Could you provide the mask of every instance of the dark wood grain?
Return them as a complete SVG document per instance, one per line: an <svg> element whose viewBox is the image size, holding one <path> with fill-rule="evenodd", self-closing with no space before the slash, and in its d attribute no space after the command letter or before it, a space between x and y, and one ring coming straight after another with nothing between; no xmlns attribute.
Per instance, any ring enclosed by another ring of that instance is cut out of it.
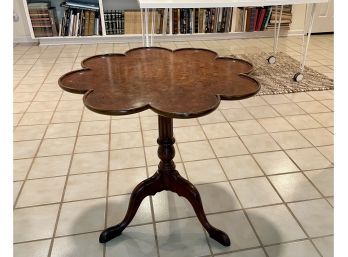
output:
<svg viewBox="0 0 348 257"><path fill-rule="evenodd" d="M159 145L158 150L158 156L160 159L157 172L151 177L145 180L136 186L131 195L127 212L123 220L118 224L104 230L100 235L99 240L101 243L105 243L121 234L123 230L127 227L134 217L143 199L149 195L153 195L164 190L168 190L176 193L180 196L185 197L191 204L198 218L202 225L208 232L209 236L225 246L230 246L230 240L227 234L211 225L207 219L204 211L200 195L195 186L187 180L183 178L175 168L173 160L175 156L175 150L173 145L176 141L173 137L173 120L170 118L159 116L158 120L159 124L159 137L157 141Z"/></svg>
<svg viewBox="0 0 348 257"><path fill-rule="evenodd" d="M85 94L83 99L86 106L93 111L104 114L113 115L126 115L142 111L149 108L161 115L172 118L191 118L206 115L217 108L221 100L233 100L247 98L257 93L260 88L258 82L245 74L250 73L253 68L251 64L243 60L217 56L215 52L205 49L186 48L173 51L169 49L156 47L138 48L129 50L126 54L108 54L93 56L81 62L84 69L67 73L59 79L59 85L66 91Z"/></svg>

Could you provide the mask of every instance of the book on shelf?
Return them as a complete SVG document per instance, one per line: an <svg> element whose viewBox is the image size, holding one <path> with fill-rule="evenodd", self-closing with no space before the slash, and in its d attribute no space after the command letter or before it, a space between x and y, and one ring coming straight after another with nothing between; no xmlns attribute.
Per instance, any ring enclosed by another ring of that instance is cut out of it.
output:
<svg viewBox="0 0 348 257"><path fill-rule="evenodd" d="M166 10L165 8L161 14L160 23L161 25L162 23L162 27L160 31L161 34L166 34L170 33L169 24L170 24L169 19L169 9L166 8ZM160 10L162 10L161 8Z"/></svg>
<svg viewBox="0 0 348 257"><path fill-rule="evenodd" d="M55 7L51 7L50 1L40 0L42 1L34 1L28 3L28 9L31 22L33 30L35 37L47 37L58 36L58 25L56 11Z"/></svg>
<svg viewBox="0 0 348 257"><path fill-rule="evenodd" d="M122 10L105 10L104 13L104 18L106 33L107 35L124 34L124 11Z"/></svg>
<svg viewBox="0 0 348 257"><path fill-rule="evenodd" d="M261 8L255 8L254 11L254 18L252 26L251 31L256 31L258 18L259 17L260 9Z"/></svg>
<svg viewBox="0 0 348 257"><path fill-rule="evenodd" d="M141 21L141 15L139 10L126 10L125 13L124 18L125 16L125 34L142 34ZM148 30L149 32L151 31L149 30ZM150 15L149 16L150 18Z"/></svg>
<svg viewBox="0 0 348 257"><path fill-rule="evenodd" d="M260 31L263 20L265 15L266 9L264 8L260 8L259 11L258 16L256 20L255 29L253 30L257 31Z"/></svg>
<svg viewBox="0 0 348 257"><path fill-rule="evenodd" d="M100 16L99 12L99 8L89 8L94 4L88 4L84 5L83 2L77 1L66 1L61 4L61 7L64 7L64 13L59 26L59 36L84 36L101 35Z"/></svg>
<svg viewBox="0 0 348 257"><path fill-rule="evenodd" d="M141 14L140 10L124 10L124 34L142 34L142 29ZM151 34L152 26L152 19L154 20L154 24L153 28L154 30L154 34L159 34L163 33L163 18L164 12L160 11L160 9L155 9L153 10L148 12L148 22L147 20L148 27L147 29L149 34ZM146 29L144 24L144 34ZM162 19L162 23L161 25L161 21Z"/></svg>
<svg viewBox="0 0 348 257"><path fill-rule="evenodd" d="M95 11L99 11L99 4L95 3L84 2L82 1L78 1L72 0L74 1L65 1L61 3L62 8L63 7L72 8L83 10L81 9Z"/></svg>
<svg viewBox="0 0 348 257"><path fill-rule="evenodd" d="M231 13L232 17L232 20L230 21L231 23L231 30L229 31L233 32L236 32L237 30L237 22L239 18L239 8L235 8L237 7L233 8Z"/></svg>
<svg viewBox="0 0 348 257"><path fill-rule="evenodd" d="M82 33L84 36L88 36L89 28L89 19L90 13L87 9L85 12L84 25L82 32Z"/></svg>
<svg viewBox="0 0 348 257"><path fill-rule="evenodd" d="M282 17L281 15L280 29L290 29L290 25L292 22L292 6L290 5L284 5L283 8ZM276 17L279 23L280 11L281 11L279 7L278 8L272 7L272 9L269 19L268 17L268 22L265 27L265 30L273 30L275 26L276 21Z"/></svg>
<svg viewBox="0 0 348 257"><path fill-rule="evenodd" d="M261 31L265 30L265 29L267 26L269 22L271 15L272 11L272 7L270 6L265 9L267 9L265 15L264 19L262 23L261 29L259 30L263 30Z"/></svg>
<svg viewBox="0 0 348 257"><path fill-rule="evenodd" d="M89 20L88 31L88 36L94 35L94 34L95 30L94 32L95 26L94 27L95 21L95 12L91 11L90 12Z"/></svg>
<svg viewBox="0 0 348 257"><path fill-rule="evenodd" d="M250 31L250 26L252 14L253 13L252 8L247 8L245 12L245 20L244 22L245 24L243 28L243 31L246 32Z"/></svg>

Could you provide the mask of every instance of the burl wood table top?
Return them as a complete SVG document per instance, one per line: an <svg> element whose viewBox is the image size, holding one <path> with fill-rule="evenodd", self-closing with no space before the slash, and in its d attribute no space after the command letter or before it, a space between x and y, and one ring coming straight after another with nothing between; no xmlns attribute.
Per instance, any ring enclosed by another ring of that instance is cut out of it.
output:
<svg viewBox="0 0 348 257"><path fill-rule="evenodd" d="M157 47L142 47L129 50L124 54L110 54L98 55L85 59L82 63L83 69L70 72L62 76L59 80L60 87L69 92L84 94L83 100L86 107L95 112L111 115L126 115L150 109L163 116L170 118L191 118L206 115L217 108L221 100L234 100L246 98L256 94L260 88L259 82L245 74L251 73L253 68L251 64L243 60L226 57L220 57L212 50L188 48L173 50Z"/></svg>

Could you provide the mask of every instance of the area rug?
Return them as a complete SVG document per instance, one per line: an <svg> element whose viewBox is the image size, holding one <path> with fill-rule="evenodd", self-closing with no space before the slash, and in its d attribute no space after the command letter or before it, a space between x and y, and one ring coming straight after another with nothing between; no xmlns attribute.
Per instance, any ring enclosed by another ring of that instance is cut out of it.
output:
<svg viewBox="0 0 348 257"><path fill-rule="evenodd" d="M299 72L300 62L294 59L287 54L282 52L277 53L276 63L271 65L267 62L267 58L271 55L270 53L260 52L262 53L244 54L233 55L233 57L241 58L250 62L254 65L254 71L248 75L259 81L261 85L261 89L257 95L266 95L290 93L310 91L329 90L334 89L334 80L320 73L309 67L305 66L304 73L304 79L300 82L293 81L293 77L295 73Z"/></svg>

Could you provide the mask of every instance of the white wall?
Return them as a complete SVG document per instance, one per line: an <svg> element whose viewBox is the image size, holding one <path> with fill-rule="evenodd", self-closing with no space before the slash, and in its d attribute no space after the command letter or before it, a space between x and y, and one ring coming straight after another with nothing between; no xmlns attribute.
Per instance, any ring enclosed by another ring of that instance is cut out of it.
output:
<svg viewBox="0 0 348 257"><path fill-rule="evenodd" d="M38 41L36 40L31 39L29 28L27 22L25 13L23 5L23 0L14 0L13 3L13 11L18 15L19 19L17 22L13 22L13 41L14 43L27 42Z"/></svg>
<svg viewBox="0 0 348 257"><path fill-rule="evenodd" d="M304 22L306 7L306 5L302 4L300 5L293 5L292 8L292 23L290 27L290 30L296 30L303 31L304 27Z"/></svg>
<svg viewBox="0 0 348 257"><path fill-rule="evenodd" d="M333 0L329 0L329 3L324 3L318 4L317 10L315 12L314 17L314 21L312 33L330 32L334 32L334 27ZM292 23L290 29L293 31L303 31L306 8L306 5L293 5L293 18ZM307 15L307 19L309 19L311 11L310 6Z"/></svg>

